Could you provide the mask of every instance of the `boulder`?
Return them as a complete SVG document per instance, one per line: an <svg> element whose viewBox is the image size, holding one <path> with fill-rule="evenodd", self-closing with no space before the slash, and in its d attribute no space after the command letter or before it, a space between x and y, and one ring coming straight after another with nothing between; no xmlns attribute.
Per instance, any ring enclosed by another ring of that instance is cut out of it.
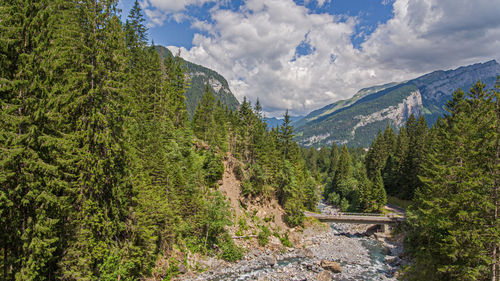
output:
<svg viewBox="0 0 500 281"><path fill-rule="evenodd" d="M312 258L314 255L314 253L309 249L305 249L305 256L308 258Z"/></svg>
<svg viewBox="0 0 500 281"><path fill-rule="evenodd" d="M178 270L180 274L184 274L188 271L187 270L184 264L180 263L178 266Z"/></svg>
<svg viewBox="0 0 500 281"><path fill-rule="evenodd" d="M342 268L340 264L336 262L333 261L323 260L321 262L321 267L327 270L329 270L334 273L340 273L342 272Z"/></svg>
<svg viewBox="0 0 500 281"><path fill-rule="evenodd" d="M272 266L276 265L277 261L275 257L271 255L264 257L264 261L265 261L267 265Z"/></svg>
<svg viewBox="0 0 500 281"><path fill-rule="evenodd" d="M333 278L331 272L326 270L325 271L321 271L321 272L317 274L316 280L319 281L332 281Z"/></svg>

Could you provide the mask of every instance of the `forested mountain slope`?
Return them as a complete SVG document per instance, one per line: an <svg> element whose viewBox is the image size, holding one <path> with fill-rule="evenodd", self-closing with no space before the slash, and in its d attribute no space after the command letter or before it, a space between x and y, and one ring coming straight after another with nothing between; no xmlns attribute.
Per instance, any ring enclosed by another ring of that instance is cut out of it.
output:
<svg viewBox="0 0 500 281"><path fill-rule="evenodd" d="M234 96L229 87L228 83L224 77L215 71L203 66L182 59L182 63L186 68L186 75L189 77L190 85L186 91L185 95L186 97L185 102L189 116L192 117L197 105L201 99L207 82L216 98L233 110L237 108L239 104L238 100ZM159 53L162 58L172 57L173 55L168 49L162 46L155 46L155 48Z"/></svg>
<svg viewBox="0 0 500 281"><path fill-rule="evenodd" d="M411 80L399 83L393 83L362 89L350 99L339 101L312 112L295 125L297 132L297 139L301 144L319 146L333 143L367 147L374 138L379 130L383 130L388 124L396 129L402 126L411 114L424 115L429 125L434 123L444 112L443 106L450 97L452 93L456 88L468 89L479 79L490 87L494 84L496 78L500 73L500 66L495 60L446 71L436 71Z"/></svg>
<svg viewBox="0 0 500 281"><path fill-rule="evenodd" d="M226 190L238 190L250 202L256 198L274 201L290 228L301 224L304 219L303 209L313 210L317 204L320 187L302 159L287 115L280 127L267 132L259 102L253 106L245 100L237 110L231 110L213 95L210 85L202 84L201 99L190 121L185 101L189 83L187 71L205 71L216 78L216 73L189 64L178 57L161 58L157 50L147 45L147 31L140 4L136 0L125 22L121 21L117 1L83 1L47 0L0 2L0 175L0 280L140 280L148 278L168 280L179 273L178 265L186 265L190 253L232 261L242 258L243 250L234 243L228 228L236 222L229 202L218 189L223 180L225 156L235 160L234 172L242 186L225 186ZM261 222L261 232L268 236L270 230ZM195 264L187 270L199 270L199 265Z"/></svg>

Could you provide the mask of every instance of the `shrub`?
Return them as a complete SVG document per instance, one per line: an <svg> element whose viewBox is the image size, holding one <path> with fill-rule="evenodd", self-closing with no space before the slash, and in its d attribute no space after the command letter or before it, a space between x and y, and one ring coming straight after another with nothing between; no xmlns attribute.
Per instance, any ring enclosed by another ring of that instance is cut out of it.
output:
<svg viewBox="0 0 500 281"><path fill-rule="evenodd" d="M263 226L262 225L261 230L258 235L257 238L259 245L263 246L267 245L269 241L269 237L271 234L270 230L267 227Z"/></svg>
<svg viewBox="0 0 500 281"><path fill-rule="evenodd" d="M281 237L279 238L283 246L288 247L293 247L292 243L290 241L287 233L286 233Z"/></svg>
<svg viewBox="0 0 500 281"><path fill-rule="evenodd" d="M227 261L232 262L236 261L242 258L243 256L243 250L234 243L230 236L226 233L223 237L219 243L219 244L221 251L219 255L219 257Z"/></svg>

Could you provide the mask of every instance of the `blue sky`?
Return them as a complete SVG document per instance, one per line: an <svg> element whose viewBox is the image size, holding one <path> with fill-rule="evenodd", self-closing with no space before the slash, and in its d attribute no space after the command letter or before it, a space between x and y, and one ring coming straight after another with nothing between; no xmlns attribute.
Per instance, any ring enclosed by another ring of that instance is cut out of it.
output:
<svg viewBox="0 0 500 281"><path fill-rule="evenodd" d="M451 68L500 58L500 6L497 0L256 0L140 0L149 28L149 39L157 44L166 46L175 52L180 50L181 56L188 60L214 69L226 78L235 96L241 101L245 95L250 101L260 100L268 116L280 116L287 108L294 115L303 114L338 100L352 96L361 88L394 81L403 81L434 70ZM127 0L119 3L124 20L134 1Z"/></svg>
<svg viewBox="0 0 500 281"><path fill-rule="evenodd" d="M356 32L351 37L351 41L356 48L359 48L365 37L375 30L380 23L384 23L388 20L393 17L391 1L349 0L341 0L325 2L320 7L316 1L293 0L298 5L307 7L311 13L325 13L333 15L344 15L348 17L356 17L359 23L356 27ZM173 19L166 19L161 26L150 22L149 34L151 39L156 44L167 46L181 46L189 49L193 46L192 39L196 33L205 33L191 26L192 20L186 19L178 22ZM211 21L209 10L216 6L216 2L208 2L201 5L192 5L186 6L185 13L194 18L204 20ZM236 12L243 5L243 1L239 0L221 4L221 9L229 9ZM126 0L119 3L124 19L134 2L131 0ZM299 54L301 50L299 47Z"/></svg>

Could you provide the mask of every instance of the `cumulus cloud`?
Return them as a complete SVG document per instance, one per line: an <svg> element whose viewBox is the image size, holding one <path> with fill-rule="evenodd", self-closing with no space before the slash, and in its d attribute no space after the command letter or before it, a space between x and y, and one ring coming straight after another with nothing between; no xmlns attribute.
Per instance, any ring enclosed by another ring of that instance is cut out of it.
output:
<svg viewBox="0 0 500 281"><path fill-rule="evenodd" d="M350 38L357 36L356 28L359 23L357 19L343 15L316 14L290 0L249 0L236 10L214 8L210 11L211 22L193 21L193 27L205 31L204 35L195 33L192 49L181 48L181 55L188 60L214 69L228 79L231 89L240 101L245 96L252 101L259 99L268 115L273 116L281 115L288 108L292 114L303 114L340 99L348 98L361 88L378 84L409 79L433 70L446 69L499 57L500 43L500 6L486 0L409 0L383 1L384 4L393 4L394 17L376 27L374 32L366 36L362 35L365 40L360 49L354 48ZM307 44L308 52L301 54L295 50L303 44ZM173 12L180 11L182 5L161 8ZM209 0L185 0L178 2L199 4ZM323 5L325 1L317 0L318 5ZM152 6L154 0L148 0Z"/></svg>
<svg viewBox="0 0 500 281"><path fill-rule="evenodd" d="M500 6L493 1L481 0L476 1L458 0L399 0L394 3L394 18L379 26L362 45L364 54L374 62L382 65L387 68L394 66L412 73L419 73L429 71L434 69L454 67L500 57L500 41L498 40L500 33Z"/></svg>
<svg viewBox="0 0 500 281"><path fill-rule="evenodd" d="M172 19L177 22L181 22L189 17L184 13L188 6L201 6L206 3L224 3L224 0L142 0L141 5L144 10L146 15L150 21L150 27L156 26L160 26L168 19Z"/></svg>

